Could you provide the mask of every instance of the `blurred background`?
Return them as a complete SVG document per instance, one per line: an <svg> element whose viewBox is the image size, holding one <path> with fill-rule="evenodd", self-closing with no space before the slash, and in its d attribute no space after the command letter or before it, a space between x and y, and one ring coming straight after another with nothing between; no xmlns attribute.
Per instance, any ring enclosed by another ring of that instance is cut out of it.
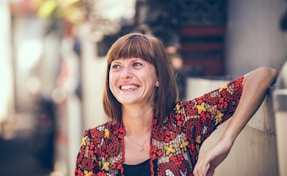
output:
<svg viewBox="0 0 287 176"><path fill-rule="evenodd" d="M105 56L110 46L118 37L133 31L145 33L151 33L162 40L166 48L178 77L178 82L181 92L180 99L184 100L191 97L190 92L202 87L195 86L190 90L189 81L193 78L202 78L210 80L229 80L260 66L271 66L280 70L287 57L287 39L286 35L287 23L287 0L129 0L0 0L0 78L1 82L0 95L0 176L65 176L72 175L78 150L84 130L103 123L108 120L102 110L102 98L103 84L105 77Z"/></svg>

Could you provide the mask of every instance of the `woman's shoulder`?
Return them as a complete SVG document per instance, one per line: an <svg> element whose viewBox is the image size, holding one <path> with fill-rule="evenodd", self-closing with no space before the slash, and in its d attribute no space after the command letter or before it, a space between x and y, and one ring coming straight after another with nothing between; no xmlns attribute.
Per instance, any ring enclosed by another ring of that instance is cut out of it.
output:
<svg viewBox="0 0 287 176"><path fill-rule="evenodd" d="M109 121L105 123L86 130L85 130L84 134L85 132L84 136L89 136L87 137L95 139L98 138L107 138L112 135L118 134L120 130L122 132L120 123L115 123L111 121Z"/></svg>
<svg viewBox="0 0 287 176"><path fill-rule="evenodd" d="M98 157L102 156L103 157L116 156L119 154L119 150L113 150L113 147L117 146L117 149L120 149L119 145L121 145L120 139L123 138L120 134L124 134L119 132L120 130L118 123L107 122L107 123L85 130L84 135L82 139L81 146L82 149L88 152L96 153ZM85 147L88 146L90 147Z"/></svg>

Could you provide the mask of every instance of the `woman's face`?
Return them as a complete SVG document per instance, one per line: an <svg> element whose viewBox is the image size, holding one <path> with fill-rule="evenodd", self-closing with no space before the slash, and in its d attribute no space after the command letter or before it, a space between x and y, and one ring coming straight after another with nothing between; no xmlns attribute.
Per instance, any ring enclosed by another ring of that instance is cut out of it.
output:
<svg viewBox="0 0 287 176"><path fill-rule="evenodd" d="M132 57L133 58L120 58L112 61L110 68L109 77L109 86L111 91L116 98L121 104L125 105L138 104L142 105L146 103L153 103L154 95L155 88L159 86L158 80L154 66L148 62L140 58L136 58Z"/></svg>

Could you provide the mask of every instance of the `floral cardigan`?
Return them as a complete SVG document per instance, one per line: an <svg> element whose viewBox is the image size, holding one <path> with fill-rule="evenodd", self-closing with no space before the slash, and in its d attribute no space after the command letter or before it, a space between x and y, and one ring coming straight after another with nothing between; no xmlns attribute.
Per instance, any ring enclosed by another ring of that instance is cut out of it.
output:
<svg viewBox="0 0 287 176"><path fill-rule="evenodd" d="M150 142L151 147L150 154L150 170L152 174L161 176L166 175L172 175L177 176L184 175L188 175L192 176L192 172L197 160L200 148L204 140L216 129L218 125L227 120L234 112L239 102L243 89L242 84L244 77L242 76L213 91L203 95L190 101L182 102L178 102L173 109L165 122L160 126L154 118L153 124L151 141ZM115 124L108 122L105 124L85 131L77 158L75 172L74 174L78 176L98 176L123 175L124 152L124 142L125 130L121 121ZM156 159L157 166L153 165ZM156 166L157 171L153 171Z"/></svg>

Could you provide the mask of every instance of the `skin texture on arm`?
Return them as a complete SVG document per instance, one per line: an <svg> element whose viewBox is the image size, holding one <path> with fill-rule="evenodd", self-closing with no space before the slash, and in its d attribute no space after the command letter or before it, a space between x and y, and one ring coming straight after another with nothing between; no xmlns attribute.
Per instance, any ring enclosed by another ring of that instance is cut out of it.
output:
<svg viewBox="0 0 287 176"><path fill-rule="evenodd" d="M225 159L229 152L235 140L250 119L258 109L265 98L267 89L275 82L278 73L275 69L267 67L261 67L248 73L244 77L243 86L243 90L241 98L239 103L232 117L223 134L217 143L212 147L201 155L198 160L193 172L195 176L212 176L216 167Z"/></svg>

